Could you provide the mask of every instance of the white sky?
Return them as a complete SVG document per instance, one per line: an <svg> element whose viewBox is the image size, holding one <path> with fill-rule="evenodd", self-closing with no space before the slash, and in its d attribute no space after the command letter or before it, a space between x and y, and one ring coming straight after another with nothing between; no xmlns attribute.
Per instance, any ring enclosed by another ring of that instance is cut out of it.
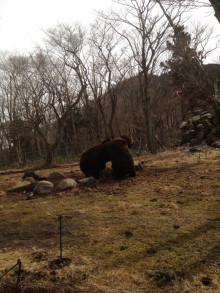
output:
<svg viewBox="0 0 220 293"><path fill-rule="evenodd" d="M95 17L95 10L107 10L112 4L112 0L0 0L0 50L16 51L21 52L28 51L41 42L44 35L43 31L60 23L71 23L78 21L83 24L90 23Z"/></svg>
<svg viewBox="0 0 220 293"><path fill-rule="evenodd" d="M30 51L37 45L41 44L44 36L43 30L53 27L59 23L71 23L78 21L83 24L87 24L93 21L96 15L96 10L103 10L105 11L111 7L114 7L112 0L0 0L0 51L21 52L19 53ZM198 9L198 13L193 11L194 18L214 26L216 35L220 35L220 25L212 14L203 13L201 9Z"/></svg>

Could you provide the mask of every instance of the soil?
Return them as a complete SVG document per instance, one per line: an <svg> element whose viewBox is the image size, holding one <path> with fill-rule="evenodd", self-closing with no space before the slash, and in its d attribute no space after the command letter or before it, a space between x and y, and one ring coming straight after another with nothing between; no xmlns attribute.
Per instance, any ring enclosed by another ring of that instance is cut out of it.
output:
<svg viewBox="0 0 220 293"><path fill-rule="evenodd" d="M220 185L219 180L220 162L220 151L209 149L208 152L192 154L186 151L169 151L155 155L136 158L142 162L144 169L137 171L137 177L118 181L108 175L101 177L96 187L79 187L62 192L55 190L59 180L55 181L55 189L51 194L34 197L27 201L28 193L7 193L7 189L18 182L25 171L0 173L0 293L23 292L33 293L64 292L149 292L153 293L204 292L220 292L220 207ZM56 170L66 173L66 177L78 180L84 177L77 165L57 166ZM21 258L22 272L17 285L17 270L12 270L1 278L6 271L16 263ZM60 259L60 239L59 218L62 214L62 246L63 260ZM54 168L41 170L46 177Z"/></svg>

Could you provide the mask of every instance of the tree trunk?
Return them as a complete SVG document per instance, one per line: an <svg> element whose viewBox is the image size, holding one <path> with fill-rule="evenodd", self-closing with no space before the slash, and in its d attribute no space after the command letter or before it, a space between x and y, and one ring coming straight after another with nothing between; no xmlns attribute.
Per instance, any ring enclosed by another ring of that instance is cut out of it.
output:
<svg viewBox="0 0 220 293"><path fill-rule="evenodd" d="M215 12L215 16L220 24L220 1L218 0L209 0L209 1L213 7L213 8Z"/></svg>

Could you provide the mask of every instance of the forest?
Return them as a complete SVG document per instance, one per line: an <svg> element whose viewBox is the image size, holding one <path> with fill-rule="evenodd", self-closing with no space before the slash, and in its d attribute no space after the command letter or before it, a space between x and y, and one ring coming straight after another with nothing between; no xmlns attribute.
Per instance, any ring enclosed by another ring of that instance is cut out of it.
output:
<svg viewBox="0 0 220 293"><path fill-rule="evenodd" d="M210 11L214 9L216 18L219 22L219 1L204 1L118 0L118 11L98 12L96 22L86 27L79 23L68 24L60 24L46 31L44 45L37 47L28 54L0 53L0 148L1 168L31 163L40 158L48 165L52 165L57 156L78 159L82 150L107 138L113 138L126 133L131 135L135 142L134 149L136 153L147 152L154 154L159 150L177 147L181 140L180 122L205 110L213 111L220 124L220 107L219 58L217 54L219 47L218 41L210 43L211 36L216 33L206 24L191 23L186 19L192 19L198 7L209 6ZM206 57L217 56L215 64L206 65Z"/></svg>

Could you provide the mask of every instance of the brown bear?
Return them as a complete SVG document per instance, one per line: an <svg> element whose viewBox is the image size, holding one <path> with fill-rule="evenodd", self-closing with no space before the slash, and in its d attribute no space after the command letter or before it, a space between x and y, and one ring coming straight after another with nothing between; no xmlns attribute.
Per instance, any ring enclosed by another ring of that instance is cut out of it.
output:
<svg viewBox="0 0 220 293"><path fill-rule="evenodd" d="M133 144L133 139L129 136L125 135L120 138L115 139L110 142L106 143L106 147L109 159L112 163L113 174L116 179L123 179L130 176L132 177L136 176L135 168L133 159L129 149Z"/></svg>
<svg viewBox="0 0 220 293"><path fill-rule="evenodd" d="M98 179L100 175L100 172L105 169L106 165L106 164L109 160L107 151L105 147L106 143L110 142L110 139L106 139L101 143L91 147L85 151L82 155L80 159L80 167L81 171L85 174L85 177L94 177Z"/></svg>

